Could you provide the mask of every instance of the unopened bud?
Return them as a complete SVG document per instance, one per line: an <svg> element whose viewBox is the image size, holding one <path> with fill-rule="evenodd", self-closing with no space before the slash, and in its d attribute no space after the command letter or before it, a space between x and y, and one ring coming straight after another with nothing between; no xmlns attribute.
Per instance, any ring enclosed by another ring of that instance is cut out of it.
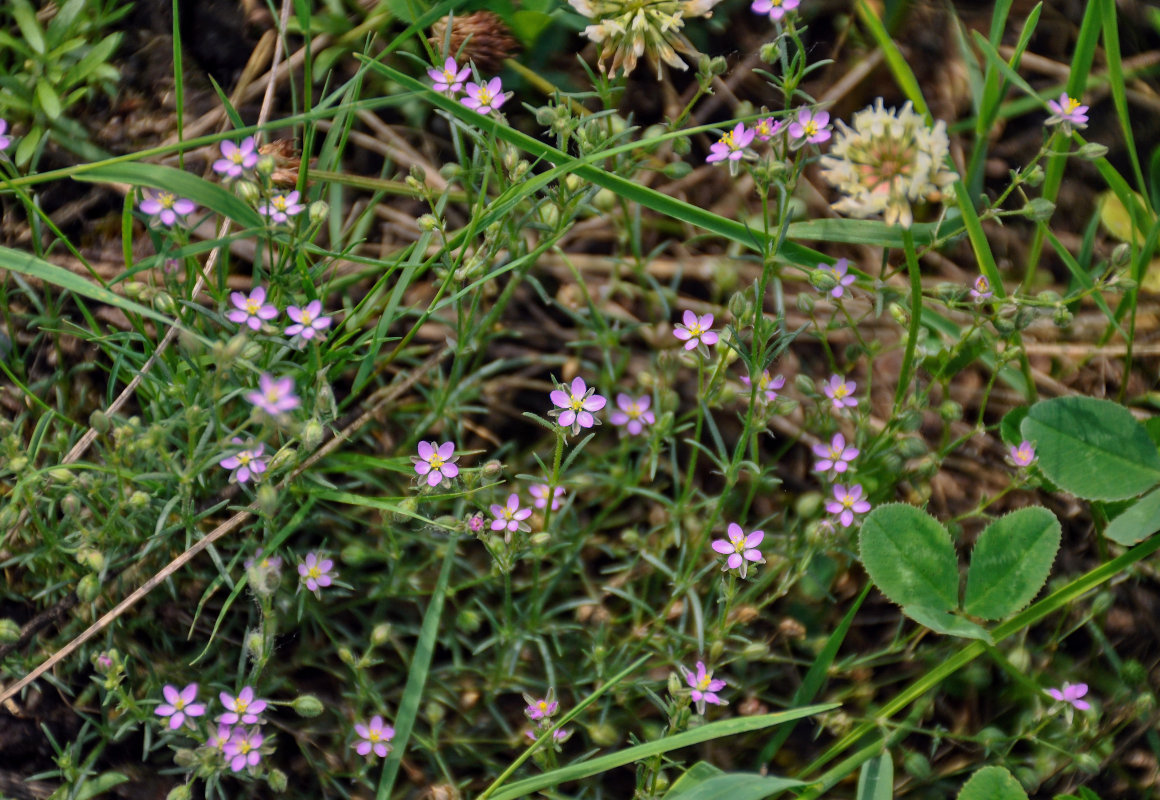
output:
<svg viewBox="0 0 1160 800"><path fill-rule="evenodd" d="M81 603L89 603L94 601L99 595L101 590L101 586L99 578L94 574L87 574L77 583L76 594Z"/></svg>
<svg viewBox="0 0 1160 800"><path fill-rule="evenodd" d="M798 292L796 304L799 311L807 315L812 314L815 306L815 300L812 294L804 292Z"/></svg>
<svg viewBox="0 0 1160 800"><path fill-rule="evenodd" d="M294 699L291 705L296 714L302 717L311 718L319 716L324 711L324 706L318 698L312 695L302 695Z"/></svg>
<svg viewBox="0 0 1160 800"><path fill-rule="evenodd" d="M837 286L837 278L833 270L829 269L813 269L809 274L809 283L816 289L821 292L828 292Z"/></svg>
<svg viewBox="0 0 1160 800"><path fill-rule="evenodd" d="M482 616L476 611L469 609L463 609L456 616L455 624L457 629L468 634L473 634L479 631L482 625Z"/></svg>
<svg viewBox="0 0 1160 800"><path fill-rule="evenodd" d="M1090 142L1080 147L1076 152L1076 156L1091 161L1097 160L1104 157L1108 152L1108 147L1098 143Z"/></svg>
<svg viewBox="0 0 1160 800"><path fill-rule="evenodd" d="M254 630L247 633L244 642L245 649L251 660L257 661L261 660L266 648L265 638L260 631Z"/></svg>
<svg viewBox="0 0 1160 800"><path fill-rule="evenodd" d="M425 214L416 219L416 224L419 229L424 232L429 232L441 229L442 225L439 218L431 214Z"/></svg>
<svg viewBox="0 0 1160 800"><path fill-rule="evenodd" d="M288 779L286 773L278 769L271 769L268 773L266 779L268 784L273 791L280 794L286 790L288 783Z"/></svg>
<svg viewBox="0 0 1160 800"><path fill-rule="evenodd" d="M1022 209L1023 214L1034 221L1040 221L1045 222L1049 220L1053 214L1055 209L1055 204L1051 201L1042 197L1037 197L1028 202Z"/></svg>
<svg viewBox="0 0 1160 800"><path fill-rule="evenodd" d="M1113 265L1119 267L1127 266L1131 259L1131 244L1124 242L1117 245L1112 251L1111 260Z"/></svg>
<svg viewBox="0 0 1160 800"><path fill-rule="evenodd" d="M277 164L273 156L267 154L260 157L256 165L256 171L260 174L269 177L277 169Z"/></svg>
<svg viewBox="0 0 1160 800"><path fill-rule="evenodd" d="M9 618L0 619L0 644L11 644L17 642L20 637L20 626L13 620Z"/></svg>
<svg viewBox="0 0 1160 800"><path fill-rule="evenodd" d="M1036 164L1029 170L1023 174L1023 181L1030 187L1035 188L1039 186L1043 183L1045 176L1044 170L1040 165Z"/></svg>
<svg viewBox="0 0 1160 800"><path fill-rule="evenodd" d="M90 426L100 434L105 434L110 430L111 424L110 420L106 413L100 410L94 410L90 415L89 420Z"/></svg>
<svg viewBox="0 0 1160 800"><path fill-rule="evenodd" d="M380 646L386 643L389 639L391 634L392 628L389 623L379 623L373 627L370 637L371 646Z"/></svg>
<svg viewBox="0 0 1160 800"><path fill-rule="evenodd" d="M261 194L258 185L250 181L237 181L234 186L234 190L239 197L249 205L255 205L259 202Z"/></svg>
<svg viewBox="0 0 1160 800"><path fill-rule="evenodd" d="M774 64L779 61L781 49L779 41L774 41L763 44L760 48L759 55L762 61L767 64Z"/></svg>
<svg viewBox="0 0 1160 800"><path fill-rule="evenodd" d="M101 573L107 565L106 559L100 551L93 548L83 547L77 550L76 556L77 562L93 573Z"/></svg>
<svg viewBox="0 0 1160 800"><path fill-rule="evenodd" d="M163 291L158 291L154 296L152 300L153 307L159 312L165 314L173 314L176 309L176 304L171 295Z"/></svg>
<svg viewBox="0 0 1160 800"><path fill-rule="evenodd" d="M539 532L532 534L529 538L529 542L535 547L540 547L544 546L550 542L551 538L550 534L546 532Z"/></svg>
<svg viewBox="0 0 1160 800"><path fill-rule="evenodd" d="M147 507L150 501L150 497L146 492L139 490L132 492L128 499L129 504L132 508L139 509Z"/></svg>
<svg viewBox="0 0 1160 800"><path fill-rule="evenodd" d="M1067 308L1061 305L1054 310L1052 318L1054 324L1060 328L1068 328L1072 323L1075 315Z"/></svg>
<svg viewBox="0 0 1160 800"><path fill-rule="evenodd" d="M311 223L318 224L326 220L329 214L329 205L324 201L319 200L311 203L308 209L308 217Z"/></svg>
<svg viewBox="0 0 1160 800"><path fill-rule="evenodd" d="M324 430L321 424L316 420L312 419L306 423L302 430L301 437L301 441L304 447L308 450L315 450L320 444L324 434Z"/></svg>
<svg viewBox="0 0 1160 800"><path fill-rule="evenodd" d="M258 487L256 499L259 508L265 516L273 517L277 512L279 503L277 490L269 484L263 484Z"/></svg>

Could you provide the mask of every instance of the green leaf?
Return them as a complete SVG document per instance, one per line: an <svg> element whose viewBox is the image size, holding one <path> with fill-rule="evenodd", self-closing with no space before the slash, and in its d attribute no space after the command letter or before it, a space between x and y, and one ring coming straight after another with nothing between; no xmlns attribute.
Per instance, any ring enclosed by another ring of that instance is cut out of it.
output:
<svg viewBox="0 0 1160 800"><path fill-rule="evenodd" d="M993 766L979 769L964 785L956 800L1028 800L1028 796L1014 776L1003 767Z"/></svg>
<svg viewBox="0 0 1160 800"><path fill-rule="evenodd" d="M993 641L991 634L987 629L965 618L943 611L936 611L916 606L903 606L901 610L907 616L913 620L939 634L979 640L989 643Z"/></svg>
<svg viewBox="0 0 1160 800"><path fill-rule="evenodd" d="M36 85L36 94L41 108L50 121L55 120L62 114L62 108L60 99L49 83L43 79L39 79Z"/></svg>
<svg viewBox="0 0 1160 800"><path fill-rule="evenodd" d="M89 800L104 794L119 785L129 781L129 777L120 772L106 772L83 781L81 786L75 787L71 796L76 800Z"/></svg>
<svg viewBox="0 0 1160 800"><path fill-rule="evenodd" d="M1124 546L1132 546L1160 529L1160 489L1150 492L1112 520L1105 532L1106 537Z"/></svg>
<svg viewBox="0 0 1160 800"><path fill-rule="evenodd" d="M24 39L36 54L43 55L47 52L42 29L30 4L25 0L14 0L11 5L11 12Z"/></svg>
<svg viewBox="0 0 1160 800"><path fill-rule="evenodd" d="M1111 401L1087 397L1062 397L1039 402L1033 406L1021 426L1022 436L1034 443L1038 456L1038 465L1045 475L1062 489L1082 498L1092 500L1115 500L1131 498L1160 483L1160 453L1141 424L1123 407Z"/></svg>
<svg viewBox="0 0 1160 800"><path fill-rule="evenodd" d="M863 764L859 776L857 789L856 800L892 800L893 794L893 764L891 754L887 751Z"/></svg>
<svg viewBox="0 0 1160 800"><path fill-rule="evenodd" d="M863 521L860 536L861 559L872 580L890 600L904 607L912 606L934 613L957 609L959 579L956 555L949 533L941 524L927 513L906 504L894 503L875 508Z"/></svg>
<svg viewBox="0 0 1160 800"><path fill-rule="evenodd" d="M1030 603L1046 582L1061 540L1061 525L1053 513L1043 507L1027 507L994 520L980 535L973 550L967 576L964 609L967 614L989 620L1002 619L1017 612Z"/></svg>
<svg viewBox="0 0 1160 800"><path fill-rule="evenodd" d="M789 789L806 785L803 781L746 773L730 773L708 778L687 791L666 794L666 800L724 800L762 800Z"/></svg>
<svg viewBox="0 0 1160 800"><path fill-rule="evenodd" d="M170 167L136 162L124 162L99 166L73 176L75 180L103 182L116 182L168 190L197 204L229 218L247 228L264 227L264 221L257 211L234 194L218 184L210 182L190 173Z"/></svg>
<svg viewBox="0 0 1160 800"><path fill-rule="evenodd" d="M1022 442L1021 424L1030 410L1030 406L1021 405L1013 408L1004 415L1000 422L1000 438L1007 445L1018 447Z"/></svg>
<svg viewBox="0 0 1160 800"><path fill-rule="evenodd" d="M665 796L666 800L692 789L711 778L725 774L723 770L704 761L698 761L682 773L671 785Z"/></svg>
<svg viewBox="0 0 1160 800"><path fill-rule="evenodd" d="M539 35L551 22L551 17L544 12L524 9L513 13L510 22L512 32L527 46L533 45Z"/></svg>
<svg viewBox="0 0 1160 800"><path fill-rule="evenodd" d="M512 800L565 782L581 780L673 750L737 734L763 729L838 708L838 703L809 706L778 713L748 717L740 717L710 723L691 730L570 765L519 781L488 796L494 800Z"/></svg>
<svg viewBox="0 0 1160 800"><path fill-rule="evenodd" d="M17 165L22 167L28 164L41 140L45 132L41 126L37 125L33 125L21 140L14 154L14 159Z"/></svg>

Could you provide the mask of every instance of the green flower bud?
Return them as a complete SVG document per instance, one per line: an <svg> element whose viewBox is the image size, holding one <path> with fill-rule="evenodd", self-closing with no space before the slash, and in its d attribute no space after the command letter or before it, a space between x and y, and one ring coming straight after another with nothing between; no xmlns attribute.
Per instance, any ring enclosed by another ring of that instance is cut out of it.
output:
<svg viewBox="0 0 1160 800"><path fill-rule="evenodd" d="M326 220L329 214L329 205L324 201L319 200L311 203L308 208L307 212L309 221L313 224L319 224Z"/></svg>
<svg viewBox="0 0 1160 800"><path fill-rule="evenodd" d="M691 151L691 142L689 138L685 137L680 137L672 140L672 146L674 154L678 156L687 156Z"/></svg>
<svg viewBox="0 0 1160 800"><path fill-rule="evenodd" d="M261 195L260 189L258 185L250 181L241 180L236 182L234 186L235 193L244 201L248 204L254 206L258 205Z"/></svg>
<svg viewBox="0 0 1160 800"><path fill-rule="evenodd" d="M160 313L172 315L176 310L176 304L171 295L163 291L158 291L154 296L152 300L153 307Z"/></svg>
<svg viewBox="0 0 1160 800"><path fill-rule="evenodd" d="M621 741L621 737L619 729L615 726L606 722L589 725L586 729L589 737L596 746L605 748L614 746Z"/></svg>
<svg viewBox="0 0 1160 800"><path fill-rule="evenodd" d="M19 625L13 620L9 618L0 619L0 644L11 644L19 641L21 629Z"/></svg>
<svg viewBox="0 0 1160 800"><path fill-rule="evenodd" d="M433 214L424 214L416 220L417 227L422 231L429 232L442 229L443 225L441 220Z"/></svg>
<svg viewBox="0 0 1160 800"><path fill-rule="evenodd" d="M1053 311L1053 323L1060 328L1068 328L1072 323L1074 318L1074 314L1064 306L1060 306Z"/></svg>
<svg viewBox="0 0 1160 800"><path fill-rule="evenodd" d="M106 413L100 410L95 410L90 414L89 421L90 426L100 434L105 434L110 430L111 426L110 420Z"/></svg>
<svg viewBox="0 0 1160 800"><path fill-rule="evenodd" d="M262 155L259 159L256 165L256 172L267 177L273 174L277 167L275 159L270 155Z"/></svg>
<svg viewBox="0 0 1160 800"><path fill-rule="evenodd" d="M139 490L132 492L128 499L130 507L137 509L142 509L148 506L150 501L150 497L146 492Z"/></svg>
<svg viewBox="0 0 1160 800"><path fill-rule="evenodd" d="M77 583L76 593L79 600L84 603L91 603L100 595L101 587L100 579L94 574L87 574Z"/></svg>
<svg viewBox="0 0 1160 800"><path fill-rule="evenodd" d="M338 655L341 661L346 664L352 666L356 665L356 659L352 651L349 647L343 646L338 649Z"/></svg>
<svg viewBox="0 0 1160 800"><path fill-rule="evenodd" d="M708 655L710 662L716 663L720 660L723 654L725 644L723 640L718 639L718 640L713 641L709 648Z"/></svg>
<svg viewBox="0 0 1160 800"><path fill-rule="evenodd" d="M546 532L538 532L531 535L528 540L533 547L542 547L548 544L551 540L550 534Z"/></svg>
<svg viewBox="0 0 1160 800"><path fill-rule="evenodd" d="M678 696L685 691L683 682L677 673L670 672L668 677L667 686L668 693L674 697Z"/></svg>
<svg viewBox="0 0 1160 800"><path fill-rule="evenodd" d="M918 781L923 782L928 781L932 774L931 764L928 759L920 753L911 751L903 759L903 768L906 773Z"/></svg>
<svg viewBox="0 0 1160 800"><path fill-rule="evenodd" d="M1054 305L1062 302L1062 298L1060 294L1053 290L1042 290L1036 296L1037 301L1038 301L1044 305Z"/></svg>
<svg viewBox="0 0 1160 800"><path fill-rule="evenodd" d="M300 717L311 718L319 716L324 711L324 706L318 698L312 695L302 695L294 699L291 705L293 709Z"/></svg>
<svg viewBox="0 0 1160 800"><path fill-rule="evenodd" d="M372 629L370 639L371 644L376 647L381 646L389 640L392 630L390 623L378 623Z"/></svg>
<svg viewBox="0 0 1160 800"><path fill-rule="evenodd" d="M263 514L269 517L273 516L277 513L279 504L278 493L274 486L267 484L263 484L258 487L256 499L258 507Z"/></svg>
<svg viewBox="0 0 1160 800"><path fill-rule="evenodd" d="M673 180L678 180L685 177L692 172L692 166L684 161L676 161L668 164L661 170L665 176Z"/></svg>
<svg viewBox="0 0 1160 800"><path fill-rule="evenodd" d="M894 320L901 326L905 327L908 325L909 317L908 311L901 305L897 303L891 303L888 308L889 312Z"/></svg>
<svg viewBox="0 0 1160 800"><path fill-rule="evenodd" d="M252 661L259 661L262 659L266 649L266 643L264 635L259 630L251 630L246 635L244 641L244 647L247 654Z"/></svg>
<svg viewBox="0 0 1160 800"><path fill-rule="evenodd" d="M804 519L812 518L820 513L825 498L820 492L812 491L802 493L796 500L794 505L795 513L800 517Z"/></svg>
<svg viewBox="0 0 1160 800"><path fill-rule="evenodd" d="M424 708L424 718L433 726L438 725L444 718L446 714L446 710L442 703L435 701L429 701Z"/></svg>
<svg viewBox="0 0 1160 800"><path fill-rule="evenodd" d="M1131 245L1126 242L1122 242L1115 247L1112 252L1111 259L1112 264L1118 267L1126 266L1131 261Z"/></svg>
<svg viewBox="0 0 1160 800"><path fill-rule="evenodd" d="M83 507L82 503L78 495L74 494L70 494L61 499L61 509L68 517L76 517L81 511Z"/></svg>
<svg viewBox="0 0 1160 800"><path fill-rule="evenodd" d="M1038 221L1047 222L1053 215L1055 208L1055 204L1046 198L1038 197L1028 202L1022 209L1022 213L1030 219L1034 221Z"/></svg>
<svg viewBox="0 0 1160 800"><path fill-rule="evenodd" d="M278 769L271 769L268 773L266 779L269 786L276 793L281 793L286 790L288 783L287 775L282 771Z"/></svg>
<svg viewBox="0 0 1160 800"><path fill-rule="evenodd" d="M1029 170L1022 175L1023 182L1031 188L1036 188L1043 183L1045 176L1044 170L1040 165L1036 164Z"/></svg>
<svg viewBox="0 0 1160 800"><path fill-rule="evenodd" d="M938 412L941 418L947 422L953 422L962 418L963 412L962 406L953 400L947 399L939 407Z"/></svg>
<svg viewBox="0 0 1160 800"><path fill-rule="evenodd" d="M286 445L278 450L270 460L268 467L270 471L278 471L292 465L297 459L297 451L295 447L291 445Z"/></svg>
<svg viewBox="0 0 1160 800"><path fill-rule="evenodd" d="M189 800L192 796L192 786L189 784L180 784L169 791L165 800ZM184 766L193 766L195 762L191 760L191 763ZM192 750L184 749L188 752L192 754Z"/></svg>
<svg viewBox="0 0 1160 800"><path fill-rule="evenodd" d="M301 433L301 441L306 450L314 451L320 445L324 434L324 429L318 420L312 419L305 424Z"/></svg>
<svg viewBox="0 0 1160 800"><path fill-rule="evenodd" d="M1108 152L1108 147L1099 143L1089 142L1080 147L1076 152L1076 155L1086 160L1093 161L1104 157Z"/></svg>
<svg viewBox="0 0 1160 800"><path fill-rule="evenodd" d="M1032 657L1031 652L1025 647L1019 646L1014 648L1008 655L1008 659L1018 672L1027 674L1032 665Z"/></svg>
<svg viewBox="0 0 1160 800"><path fill-rule="evenodd" d="M804 292L799 292L797 296L796 305L799 311L807 315L812 314L815 306L815 299L812 294Z"/></svg>
<svg viewBox="0 0 1160 800"><path fill-rule="evenodd" d="M106 559L102 553L94 548L84 547L77 550L76 556L77 562L95 574L103 571L107 565Z"/></svg>
<svg viewBox="0 0 1160 800"><path fill-rule="evenodd" d="M817 395L817 390L812 379L807 375L799 373L794 380L794 384L798 392L804 395L813 397Z"/></svg>
<svg viewBox="0 0 1160 800"><path fill-rule="evenodd" d="M760 59L767 64L776 64L780 58L781 49L780 42L776 40L761 45L759 52Z"/></svg>
<svg viewBox="0 0 1160 800"><path fill-rule="evenodd" d="M482 626L482 616L477 612L471 609L462 609L456 616L455 623L457 630L469 634L473 634L478 632Z"/></svg>

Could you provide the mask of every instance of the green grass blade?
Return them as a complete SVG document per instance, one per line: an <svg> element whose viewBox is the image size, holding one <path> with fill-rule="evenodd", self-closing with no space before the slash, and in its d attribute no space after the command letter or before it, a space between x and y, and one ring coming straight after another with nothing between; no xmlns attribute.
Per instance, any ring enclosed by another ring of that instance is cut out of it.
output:
<svg viewBox="0 0 1160 800"><path fill-rule="evenodd" d="M1150 203L1148 190L1141 167L1127 106L1124 75L1118 33L1115 2L1111 0L1100 0L1097 4L1101 7L1103 38L1111 94L1139 192L1145 199L1145 203Z"/></svg>
<svg viewBox="0 0 1160 800"><path fill-rule="evenodd" d="M882 51L888 66L896 82L907 98L911 101L916 112L922 115L929 125L934 121L915 75L898 47L867 0L857 0L856 11L859 18L867 28L873 40Z"/></svg>
<svg viewBox="0 0 1160 800"><path fill-rule="evenodd" d="M493 800L512 800L566 782L589 778L615 768L633 763L680 748L698 744L724 737L764 729L838 708L840 704L823 704L753 717L742 717L711 723L673 736L642 744L520 781L495 794Z"/></svg>

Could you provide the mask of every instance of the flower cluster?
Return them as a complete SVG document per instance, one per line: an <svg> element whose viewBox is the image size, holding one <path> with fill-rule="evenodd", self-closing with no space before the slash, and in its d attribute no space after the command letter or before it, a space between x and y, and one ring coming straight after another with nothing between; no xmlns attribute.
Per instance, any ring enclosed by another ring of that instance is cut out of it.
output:
<svg viewBox="0 0 1160 800"><path fill-rule="evenodd" d="M525 715L533 724L526 732L527 737L534 741L553 726L552 718L556 715L560 707L555 697L554 688L550 687L544 698L535 698L525 693L523 696L526 703ZM554 744L560 744L571 736L571 732L561 728L552 733L552 740Z"/></svg>
<svg viewBox="0 0 1160 800"><path fill-rule="evenodd" d="M257 697L253 687L245 685L236 696L223 691L218 696L225 711L216 718L217 728L206 735L205 742L208 747L222 754L231 771L240 772L248 767L256 767L261 760L264 737L260 729L265 720L261 716L268 706L267 701ZM167 729L174 730L184 727L195 728L193 718L204 716L207 710L204 704L196 702L198 685L193 683L180 690L168 684L163 687L164 702L155 709L155 715L167 718Z"/></svg>
<svg viewBox="0 0 1160 800"><path fill-rule="evenodd" d="M947 166L949 142L944 121L938 121L933 128L928 127L923 117L914 112L909 101L900 109L885 109L880 97L875 105L854 114L851 127L839 121L840 130L828 154L821 158L822 176L844 196L832 206L837 212L858 218L868 218L882 213L885 223L909 228L913 222L912 204L953 200L952 184L959 176Z"/></svg>
<svg viewBox="0 0 1160 800"><path fill-rule="evenodd" d="M751 148L755 139L764 143L772 142L788 128L792 132L798 123L789 124L784 120L779 120L772 117L765 117L757 121L751 129L739 121L732 129L723 133L719 140L711 145L709 154L706 158L706 163L728 163L731 175L736 175L738 166L742 160L752 160L758 156ZM808 115L808 110L802 108L798 115L804 112ZM825 131L825 137L819 141L830 136Z"/></svg>
<svg viewBox="0 0 1160 800"><path fill-rule="evenodd" d="M599 69L614 75L620 69L626 75L635 70L642 54L655 66L658 81L662 76L662 62L676 69L685 70L687 66L677 53L693 56L697 55L696 49L681 32L687 18L710 17L713 7L721 0L654 0L646 3L639 0L569 0L569 4L578 12L594 22L584 29L584 34L589 40L602 46L598 61ZM610 68L605 62L612 59Z"/></svg>
<svg viewBox="0 0 1160 800"><path fill-rule="evenodd" d="M300 348L305 347L306 343L322 337L331 324L333 318L322 315L322 300L314 299L302 307L291 305L285 311L293 323L282 330L285 335L291 337L291 343ZM231 293L230 298L233 308L228 311L226 316L230 321L240 325L244 325L254 331L260 330L262 323L274 319L279 313L277 307L266 302L267 294L265 287L258 285L248 294L236 291Z"/></svg>

